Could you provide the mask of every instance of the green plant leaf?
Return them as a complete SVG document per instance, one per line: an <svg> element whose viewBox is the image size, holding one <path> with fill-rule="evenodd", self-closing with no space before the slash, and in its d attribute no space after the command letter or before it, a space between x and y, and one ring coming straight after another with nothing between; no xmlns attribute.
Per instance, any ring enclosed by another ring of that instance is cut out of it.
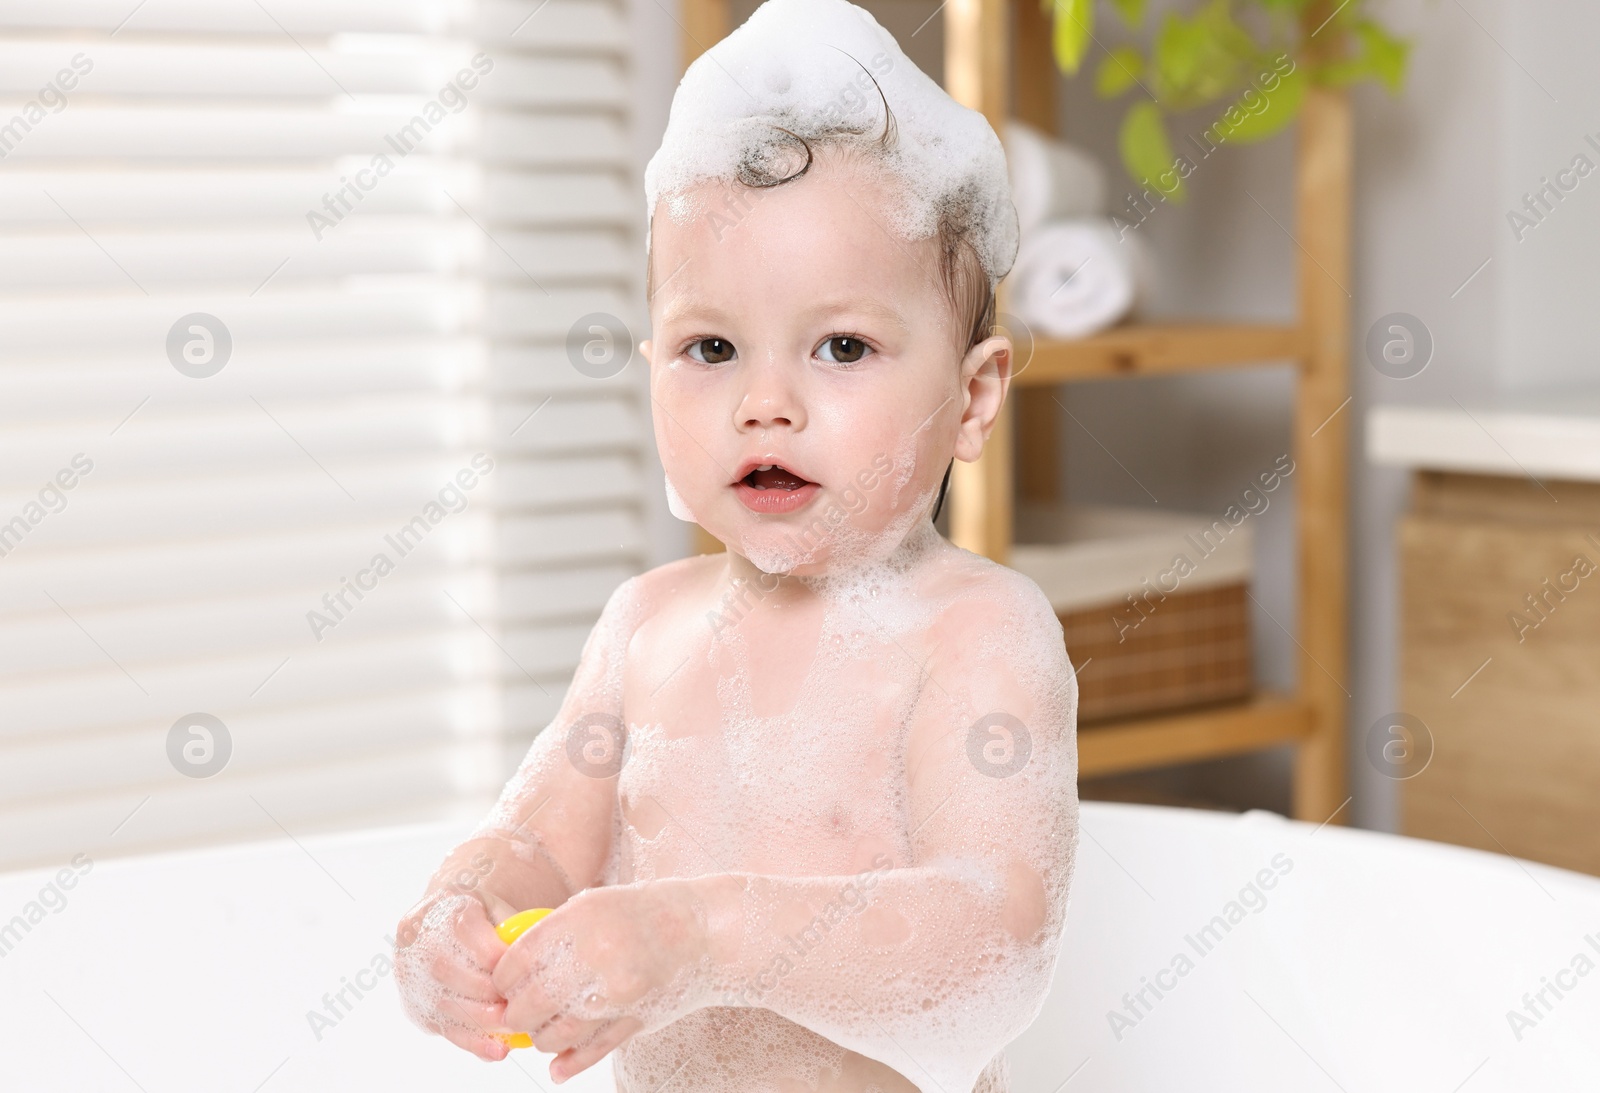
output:
<svg viewBox="0 0 1600 1093"><path fill-rule="evenodd" d="M1317 81L1333 86L1344 86L1366 79L1373 79L1383 84L1391 94L1398 94L1402 88L1411 47L1409 42L1394 37L1373 20L1362 19L1355 28L1361 51L1354 57L1328 63L1317 72Z"/></svg>
<svg viewBox="0 0 1600 1093"><path fill-rule="evenodd" d="M1202 77L1196 90L1207 100L1231 95L1246 78L1246 67L1255 63L1262 49L1251 35L1233 19L1230 0L1212 0L1196 15L1196 22L1204 31Z"/></svg>
<svg viewBox="0 0 1600 1093"><path fill-rule="evenodd" d="M1132 28L1138 28L1142 26L1145 12L1145 0L1111 0L1112 4L1123 21Z"/></svg>
<svg viewBox="0 0 1600 1093"><path fill-rule="evenodd" d="M1076 74L1081 66L1092 34L1094 14L1093 0L1054 0L1051 9L1054 13L1053 47L1056 63L1065 74Z"/></svg>
<svg viewBox="0 0 1600 1093"><path fill-rule="evenodd" d="M1103 99L1117 97L1136 85L1143 71L1144 60L1137 48L1130 46L1121 46L1112 50L1101 63L1096 74L1095 87L1096 94Z"/></svg>
<svg viewBox="0 0 1600 1093"><path fill-rule="evenodd" d="M1293 71L1281 77L1275 89L1269 93L1259 89L1249 89L1226 108L1213 129L1224 142L1251 143L1268 139L1284 129L1299 113L1309 81L1302 66Z"/></svg>
<svg viewBox="0 0 1600 1093"><path fill-rule="evenodd" d="M1383 84L1391 94L1398 94L1403 85L1410 47L1409 43L1393 36L1374 20L1362 19L1356 29L1364 48L1364 55L1371 76Z"/></svg>
<svg viewBox="0 0 1600 1093"><path fill-rule="evenodd" d="M1134 179L1162 193L1175 203L1181 204L1187 199L1184 184L1175 166L1176 161L1167 134L1162 110L1154 102L1142 101L1133 105L1125 116L1119 138L1119 148L1125 166Z"/></svg>
<svg viewBox="0 0 1600 1093"><path fill-rule="evenodd" d="M1262 51L1250 34L1231 17L1230 0L1212 0L1188 19L1169 11L1156 37L1153 50L1154 74L1157 96L1172 109L1180 110L1213 102L1231 94L1243 83L1245 66L1253 63Z"/></svg>
<svg viewBox="0 0 1600 1093"><path fill-rule="evenodd" d="M1154 41L1152 57L1154 74L1157 83L1156 94L1162 98L1187 96L1196 82L1204 43L1204 32L1192 22L1169 11L1164 19Z"/></svg>

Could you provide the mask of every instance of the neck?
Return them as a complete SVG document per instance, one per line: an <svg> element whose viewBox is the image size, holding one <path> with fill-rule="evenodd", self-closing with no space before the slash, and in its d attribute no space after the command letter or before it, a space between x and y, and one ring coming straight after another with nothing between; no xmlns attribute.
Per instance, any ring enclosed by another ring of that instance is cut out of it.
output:
<svg viewBox="0 0 1600 1093"><path fill-rule="evenodd" d="M835 556L801 567L808 572L768 572L734 548L727 549L727 577L731 583L745 582L756 585L764 591L785 594L803 594L849 584L866 573L907 575L916 569L939 549L948 545L924 514L888 551L873 550L844 557Z"/></svg>

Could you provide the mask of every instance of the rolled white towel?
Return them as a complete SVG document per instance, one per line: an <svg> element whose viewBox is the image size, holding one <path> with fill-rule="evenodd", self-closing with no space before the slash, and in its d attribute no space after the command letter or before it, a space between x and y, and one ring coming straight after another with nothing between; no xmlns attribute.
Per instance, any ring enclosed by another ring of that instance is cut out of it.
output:
<svg viewBox="0 0 1600 1093"><path fill-rule="evenodd" d="M1048 223L1023 238L1009 281L1008 307L1038 334L1061 338L1084 337L1115 324L1133 312L1149 287L1150 265L1135 232L1125 232L1122 239L1108 219L1091 218Z"/></svg>
<svg viewBox="0 0 1600 1093"><path fill-rule="evenodd" d="M1018 213L1020 234L1024 237L1047 221L1104 215L1106 208L1107 179L1104 169L1093 156L1023 123L1013 121L1007 124L1004 143L1014 203Z"/></svg>

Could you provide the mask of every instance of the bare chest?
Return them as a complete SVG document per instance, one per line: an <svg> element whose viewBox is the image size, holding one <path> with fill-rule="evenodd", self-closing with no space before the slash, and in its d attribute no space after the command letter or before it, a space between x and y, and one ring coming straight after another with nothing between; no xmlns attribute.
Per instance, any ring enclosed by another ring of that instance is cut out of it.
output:
<svg viewBox="0 0 1600 1093"><path fill-rule="evenodd" d="M627 692L628 754L619 779L621 880L739 871L794 875L859 872L881 854L904 861L908 841L906 739L919 676L907 657L897 666L883 644L860 635L857 645L803 632L787 641L718 646L714 641L693 642L642 651Z"/></svg>

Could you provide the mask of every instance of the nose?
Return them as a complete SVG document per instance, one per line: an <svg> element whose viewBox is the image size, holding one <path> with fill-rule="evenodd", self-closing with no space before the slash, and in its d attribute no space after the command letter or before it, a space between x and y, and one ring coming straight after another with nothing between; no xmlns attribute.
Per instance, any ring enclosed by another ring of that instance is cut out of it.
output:
<svg viewBox="0 0 1600 1093"><path fill-rule="evenodd" d="M742 432L773 429L780 427L796 430L805 428L806 418L802 400L784 363L765 359L745 371L746 385L735 413L735 426Z"/></svg>

